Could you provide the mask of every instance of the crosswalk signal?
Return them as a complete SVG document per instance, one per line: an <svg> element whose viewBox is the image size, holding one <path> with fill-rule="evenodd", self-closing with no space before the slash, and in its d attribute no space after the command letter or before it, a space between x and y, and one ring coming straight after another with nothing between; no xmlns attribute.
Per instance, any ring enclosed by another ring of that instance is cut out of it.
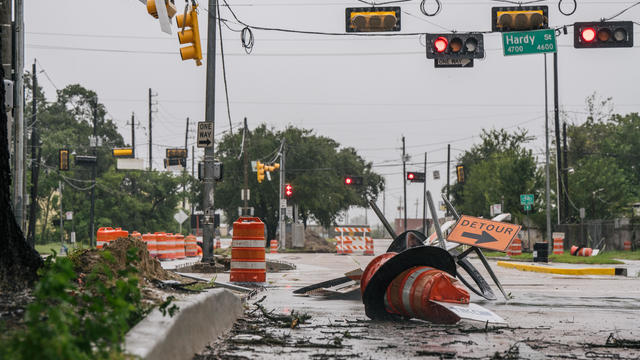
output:
<svg viewBox="0 0 640 360"><path fill-rule="evenodd" d="M457 178L457 182L461 184L465 183L465 176L464 169L464 165L457 165L456 168Z"/></svg>
<svg viewBox="0 0 640 360"><path fill-rule="evenodd" d="M368 7L363 8L346 8L346 32L374 32L401 31L400 21L401 7L378 7L374 8Z"/></svg>
<svg viewBox="0 0 640 360"><path fill-rule="evenodd" d="M260 183L264 180L265 176L265 164L264 164L259 161L256 162L257 174L257 179L258 183Z"/></svg>
<svg viewBox="0 0 640 360"><path fill-rule="evenodd" d="M59 152L59 170L62 171L69 171L69 150L67 149L60 149Z"/></svg>
<svg viewBox="0 0 640 360"><path fill-rule="evenodd" d="M202 65L202 53L197 13L197 5L193 5L190 11L187 11L186 14L181 14L176 17L177 26L181 29L178 33L179 43L184 44L190 43L190 46L180 48L180 52L182 60L194 59L197 65L198 66Z"/></svg>
<svg viewBox="0 0 640 360"><path fill-rule="evenodd" d="M574 48L610 48L633 47L633 21L620 21L602 22L598 21L596 22L578 22L574 23Z"/></svg>
<svg viewBox="0 0 640 360"><path fill-rule="evenodd" d="M492 32L499 32L522 31L530 30L545 29L549 27L548 10L548 6L513 6L509 7L492 7Z"/></svg>
<svg viewBox="0 0 640 360"><path fill-rule="evenodd" d="M463 59L484 58L484 41L483 34L477 33L459 34L455 32L450 34L426 34L426 55L428 59Z"/></svg>
<svg viewBox="0 0 640 360"><path fill-rule="evenodd" d="M291 198L293 194L293 188L291 184L286 184L285 187L285 194L287 198Z"/></svg>

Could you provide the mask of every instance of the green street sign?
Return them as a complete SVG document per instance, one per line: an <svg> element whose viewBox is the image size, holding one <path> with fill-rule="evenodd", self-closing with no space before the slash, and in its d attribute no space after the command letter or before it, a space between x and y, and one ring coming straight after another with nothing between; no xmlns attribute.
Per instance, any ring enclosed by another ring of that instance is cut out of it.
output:
<svg viewBox="0 0 640 360"><path fill-rule="evenodd" d="M520 201L521 205L533 205L534 201L534 195L532 194L521 194L520 197Z"/></svg>
<svg viewBox="0 0 640 360"><path fill-rule="evenodd" d="M526 211L530 211L532 209L532 205L524 205L524 210Z"/></svg>
<svg viewBox="0 0 640 360"><path fill-rule="evenodd" d="M520 55L556 52L557 47L556 42L555 29L544 29L542 30L528 31L508 32L502 33L504 56L516 55Z"/></svg>

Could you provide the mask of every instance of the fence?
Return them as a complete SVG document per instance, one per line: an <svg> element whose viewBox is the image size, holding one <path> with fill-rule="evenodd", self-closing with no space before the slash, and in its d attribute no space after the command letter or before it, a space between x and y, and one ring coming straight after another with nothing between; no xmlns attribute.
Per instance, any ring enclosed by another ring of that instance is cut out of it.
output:
<svg viewBox="0 0 640 360"><path fill-rule="evenodd" d="M624 250L624 242L631 242L631 249L636 251L640 246L640 224L631 224L628 219L617 219L613 220L594 220L586 221L582 224L561 224L554 227L554 232L565 232L564 248L566 252L572 245L596 248L600 248L604 245L606 250Z"/></svg>

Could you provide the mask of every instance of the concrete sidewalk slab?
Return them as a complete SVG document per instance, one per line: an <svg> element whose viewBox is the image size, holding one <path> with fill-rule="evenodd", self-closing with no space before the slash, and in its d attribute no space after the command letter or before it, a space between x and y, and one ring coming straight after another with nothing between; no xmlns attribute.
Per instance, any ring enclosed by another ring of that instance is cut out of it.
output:
<svg viewBox="0 0 640 360"><path fill-rule="evenodd" d="M192 359L195 353L199 352L210 342L230 328L243 311L241 300L229 291L224 289L214 289L183 300L174 301L179 309L173 317L165 316L156 308L150 314L127 333L125 340L125 351L143 359L164 360L185 360Z"/></svg>
<svg viewBox="0 0 640 360"><path fill-rule="evenodd" d="M515 269L525 271L566 275L612 275L610 276L621 275L626 276L626 268L604 267L584 267L580 268L552 266L548 265L535 265L502 261L498 261L497 265L502 267Z"/></svg>

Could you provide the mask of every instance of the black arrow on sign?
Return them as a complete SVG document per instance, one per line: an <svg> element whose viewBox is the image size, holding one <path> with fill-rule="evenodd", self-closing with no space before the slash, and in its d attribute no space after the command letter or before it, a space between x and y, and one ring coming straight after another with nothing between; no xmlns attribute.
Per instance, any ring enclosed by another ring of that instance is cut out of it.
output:
<svg viewBox="0 0 640 360"><path fill-rule="evenodd" d="M485 231L483 231L482 234L477 234L473 233L465 232L462 233L462 237L464 237L477 240L475 244L479 244L493 242L499 241L492 236L492 235Z"/></svg>
<svg viewBox="0 0 640 360"><path fill-rule="evenodd" d="M212 142L208 139L204 139L206 140L199 140L198 144L200 145L202 144L206 144L204 145L209 146L211 143Z"/></svg>

